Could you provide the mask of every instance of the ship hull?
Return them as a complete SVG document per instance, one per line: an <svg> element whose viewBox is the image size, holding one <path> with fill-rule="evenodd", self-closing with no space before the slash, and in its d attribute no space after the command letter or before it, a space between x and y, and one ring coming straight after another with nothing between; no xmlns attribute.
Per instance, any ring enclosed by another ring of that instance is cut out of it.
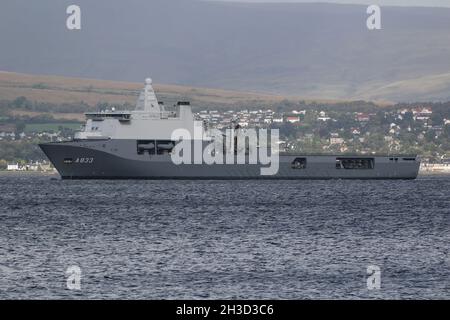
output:
<svg viewBox="0 0 450 320"><path fill-rule="evenodd" d="M214 179L226 180L261 179L400 179L415 179L418 174L420 163L415 157L405 156L367 156L303 155L297 154L279 155L279 171L274 175L261 175L261 167L269 167L258 164L174 164L168 154L158 155L140 154L136 153L136 140L99 140L97 141L76 141L40 144L41 148L55 167L63 179L184 179L188 180L201 179L207 180ZM340 159L370 159L371 168L337 168L336 162ZM304 165L298 166L293 165L298 158L304 161Z"/></svg>

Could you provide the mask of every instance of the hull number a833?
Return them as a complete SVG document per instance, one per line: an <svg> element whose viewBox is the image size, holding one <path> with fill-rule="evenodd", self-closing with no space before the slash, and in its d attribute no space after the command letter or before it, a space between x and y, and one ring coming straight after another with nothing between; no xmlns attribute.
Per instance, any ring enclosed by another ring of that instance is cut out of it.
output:
<svg viewBox="0 0 450 320"><path fill-rule="evenodd" d="M76 158L75 163L85 164L89 164L94 162L94 158L92 157L83 157L79 158Z"/></svg>

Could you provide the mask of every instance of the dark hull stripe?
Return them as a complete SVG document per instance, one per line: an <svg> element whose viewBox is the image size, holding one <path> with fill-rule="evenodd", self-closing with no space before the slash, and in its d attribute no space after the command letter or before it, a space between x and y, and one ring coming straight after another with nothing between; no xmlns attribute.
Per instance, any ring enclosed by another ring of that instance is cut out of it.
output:
<svg viewBox="0 0 450 320"><path fill-rule="evenodd" d="M133 148L137 143L133 141L113 141L115 149L109 145L105 147L101 142L84 142L79 144L75 142L63 143L53 143L40 145L42 149L56 168L63 179L117 179L128 180L132 179L161 180L329 180L333 179L374 180L400 179L405 180L417 178L420 163L416 161L408 161L396 163L392 162L386 157L373 157L375 165L374 169L335 169L336 157L328 155L320 156L305 156L307 160L306 169L293 169L291 163L297 156L280 155L280 165L279 172L272 176L264 176L260 174L260 165L174 165L169 156L150 156L137 157ZM64 163L68 158L73 160L85 157L91 157L92 162L86 163ZM107 152L108 149L127 151L120 156L115 152ZM129 159L124 156L130 155Z"/></svg>

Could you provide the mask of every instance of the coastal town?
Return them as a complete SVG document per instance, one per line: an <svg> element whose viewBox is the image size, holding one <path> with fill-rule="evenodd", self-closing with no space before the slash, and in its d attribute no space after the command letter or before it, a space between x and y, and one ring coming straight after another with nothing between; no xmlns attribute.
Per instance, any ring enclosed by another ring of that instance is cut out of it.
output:
<svg viewBox="0 0 450 320"><path fill-rule="evenodd" d="M364 154L384 153L389 154L401 153L420 154L424 170L433 171L450 171L449 137L450 133L450 117L434 111L432 106L424 105L416 105L387 109L375 110L364 112L315 107L311 108L286 108L272 107L245 109L210 109L196 110L195 116L198 120L202 120L211 128L224 129L237 126L244 128L275 128L280 130L280 148L287 152L310 153L330 153L343 154L353 152ZM29 171L52 172L53 168L41 151L37 147L38 142L51 141L63 141L72 138L75 131L83 125L79 122L69 123L58 123L54 121L46 124L40 123L28 124L22 120L15 123L0 122L0 170L13 171ZM34 118L30 122L36 122Z"/></svg>

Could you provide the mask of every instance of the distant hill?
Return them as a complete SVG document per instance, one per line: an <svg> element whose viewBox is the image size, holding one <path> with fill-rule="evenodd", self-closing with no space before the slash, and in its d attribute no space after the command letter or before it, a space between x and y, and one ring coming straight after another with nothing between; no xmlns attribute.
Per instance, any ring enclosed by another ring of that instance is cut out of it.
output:
<svg viewBox="0 0 450 320"><path fill-rule="evenodd" d="M82 31L68 31L65 27L65 8L74 1L62 0L3 0L0 12L0 70L28 73L139 82L147 76L154 78L156 82L180 85L297 96L306 98L386 100L391 101L433 101L450 100L450 8L426 8L382 7L382 31L369 31L365 26L366 6L329 4L212 2L191 0L76 0L82 9ZM137 88L125 86L125 95ZM95 92L90 92L85 99L95 99ZM71 96L66 91L65 98Z"/></svg>
<svg viewBox="0 0 450 320"><path fill-rule="evenodd" d="M120 104L129 103L134 105L140 92L144 85L144 79L139 83L77 78L56 76L24 74L0 71L0 100L12 100L18 97L23 96L32 101L54 103L54 104L83 102L91 106L104 102ZM287 98L282 96L241 92L226 90L159 84L153 84L158 97L163 100L167 99L171 102L182 100L189 100L200 105L227 105L231 106L235 104L279 102Z"/></svg>
<svg viewBox="0 0 450 320"><path fill-rule="evenodd" d="M11 101L23 96L30 101L40 103L49 103L55 105L62 105L64 110L50 113L50 110L46 112L25 110L21 108L14 108L7 111L12 115L33 117L47 115L56 119L84 121L84 113L71 111L70 106L74 104L85 103L94 111L97 104L102 103L116 104L120 105L129 104L133 107L144 84L140 83L126 82L92 79L55 76L25 74L0 71L0 100ZM348 101L342 100L322 99L308 100L293 96L285 96L205 88L160 84L152 84L160 101L165 101L167 105L174 104L178 101L190 101L193 107L198 109L231 108L254 108L261 107L268 108L272 106L290 102L295 103L302 101L308 104L324 104L347 103ZM389 105L380 101L376 104L381 107Z"/></svg>

